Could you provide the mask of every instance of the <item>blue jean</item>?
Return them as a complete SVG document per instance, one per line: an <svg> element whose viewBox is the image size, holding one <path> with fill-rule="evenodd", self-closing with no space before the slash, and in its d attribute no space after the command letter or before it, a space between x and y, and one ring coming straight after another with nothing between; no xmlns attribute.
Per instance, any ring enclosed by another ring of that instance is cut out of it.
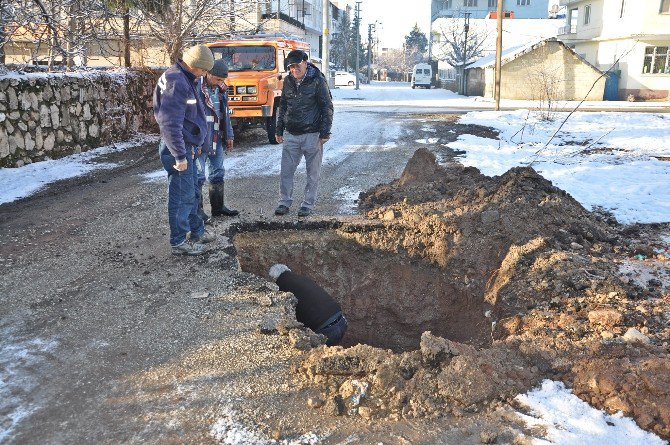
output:
<svg viewBox="0 0 670 445"><path fill-rule="evenodd" d="M162 140L159 145L159 153L162 165L168 174L168 217L170 229L170 245L176 246L184 242L188 233L191 232L192 236L198 238L204 234L204 222L197 214L198 204L195 191L198 176L195 174L194 161L190 154L187 158L188 163L186 170L179 172L174 167L176 160Z"/></svg>
<svg viewBox="0 0 670 445"><path fill-rule="evenodd" d="M220 143L214 154L207 154L203 148L202 154L196 158L197 175L198 183L198 188L197 193L205 182L206 176L205 168L208 167L208 173L207 178L211 184L221 183L224 182L225 169L224 168L224 151Z"/></svg>
<svg viewBox="0 0 670 445"><path fill-rule="evenodd" d="M333 346L339 344L343 337L349 324L343 314L340 319L335 323L331 325L321 329L317 330L316 333L321 334L327 337L326 346Z"/></svg>

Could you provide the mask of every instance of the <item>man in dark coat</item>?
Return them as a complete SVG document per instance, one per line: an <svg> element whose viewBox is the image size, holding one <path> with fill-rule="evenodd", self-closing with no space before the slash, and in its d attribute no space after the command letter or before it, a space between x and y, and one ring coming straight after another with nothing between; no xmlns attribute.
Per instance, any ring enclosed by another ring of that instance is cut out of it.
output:
<svg viewBox="0 0 670 445"><path fill-rule="evenodd" d="M202 149L202 153L196 160L197 166L198 186L195 191L198 196L199 214L206 224L211 223L211 218L204 212L203 205L202 187L206 179L206 165L208 166L209 194L212 216L237 216L239 211L225 207L224 200L224 148L227 154L233 150L234 142L234 135L228 105L228 87L225 82L228 75L228 68L224 60L219 59L214 62L214 66L205 76L201 82L200 88L203 98L208 126L208 131Z"/></svg>
<svg viewBox="0 0 670 445"><path fill-rule="evenodd" d="M296 309L296 319L315 332L326 336L328 346L337 345L342 339L346 331L348 324L342 312L341 306L322 288L311 279L293 272L285 264L275 264L269 269L269 274L283 292L291 292L299 300Z"/></svg>
<svg viewBox="0 0 670 445"><path fill-rule="evenodd" d="M283 144L280 179L280 200L275 215L286 215L292 203L293 185L295 171L304 155L306 163L307 182L305 187L303 200L298 213L299 217L307 216L312 213L317 196L323 153L323 147L330 137L333 118L333 105L326 79L317 67L307 61L309 56L301 50L293 50L287 56L285 62L290 72L284 81L277 119L276 140Z"/></svg>

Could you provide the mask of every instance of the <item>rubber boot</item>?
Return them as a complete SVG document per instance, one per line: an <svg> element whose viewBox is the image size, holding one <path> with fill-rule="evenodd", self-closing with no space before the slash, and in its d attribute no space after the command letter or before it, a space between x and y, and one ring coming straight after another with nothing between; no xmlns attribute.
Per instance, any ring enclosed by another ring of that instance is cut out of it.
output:
<svg viewBox="0 0 670 445"><path fill-rule="evenodd" d="M211 225L212 223L212 218L204 212L203 203L203 199L202 186L201 186L199 195L198 208L198 214L201 218L203 220L204 224Z"/></svg>
<svg viewBox="0 0 670 445"><path fill-rule="evenodd" d="M209 189L210 202L212 207L212 214L214 217L221 216L237 216L239 213L239 211L227 208L224 204L224 183L210 184Z"/></svg>

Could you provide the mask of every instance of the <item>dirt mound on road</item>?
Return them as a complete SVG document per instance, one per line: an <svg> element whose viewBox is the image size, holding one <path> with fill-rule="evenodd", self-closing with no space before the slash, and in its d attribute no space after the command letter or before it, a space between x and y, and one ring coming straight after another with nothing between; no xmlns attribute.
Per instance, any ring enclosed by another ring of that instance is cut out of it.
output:
<svg viewBox="0 0 670 445"><path fill-rule="evenodd" d="M544 378L560 379L596 407L629 412L642 426L667 438L670 434L668 415L670 400L652 373L668 368L669 302L658 283L646 283L624 275L622 265L644 249L648 239L632 239L608 219L585 210L577 201L529 168L515 168L498 177L486 177L476 169L456 165L440 166L430 152L421 148L408 163L400 179L362 194L359 206L366 211L365 220L343 222L317 232L286 230L280 235L255 233L235 239L242 268L263 275L258 265L285 262L295 270L313 277L341 302L350 324L346 345L361 344L347 349L318 347L295 369L304 383L321 389L312 404L335 414L358 415L366 419L428 417L482 411L530 388ZM610 358L608 350L619 347L623 351L618 358Z"/></svg>

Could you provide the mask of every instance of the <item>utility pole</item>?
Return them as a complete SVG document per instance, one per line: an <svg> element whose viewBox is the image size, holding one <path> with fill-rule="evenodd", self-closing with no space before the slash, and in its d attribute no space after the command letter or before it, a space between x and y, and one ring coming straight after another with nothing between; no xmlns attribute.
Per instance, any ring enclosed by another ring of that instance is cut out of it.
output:
<svg viewBox="0 0 670 445"><path fill-rule="evenodd" d="M322 0L323 16L323 28L322 51L322 70L325 75L328 82L329 88L333 88L333 83L331 79L329 64L329 58L330 18L330 0Z"/></svg>
<svg viewBox="0 0 670 445"><path fill-rule="evenodd" d="M471 13L467 12L463 14L465 15L464 29L464 39L463 60L461 80L462 88L461 87L462 94L467 96L467 90L466 67L468 60L467 44L468 44L469 19Z"/></svg>
<svg viewBox="0 0 670 445"><path fill-rule="evenodd" d="M503 4L504 0L498 0L497 5L497 33L496 48L495 71L494 92L495 104L495 110L500 111L500 98L501 76L501 64L502 42Z"/></svg>
<svg viewBox="0 0 670 445"><path fill-rule="evenodd" d="M369 82L371 79L371 67L372 59L371 55L372 45L372 31L377 29L376 28L376 24L377 22L369 24L368 25L368 40L367 63L367 77Z"/></svg>
<svg viewBox="0 0 670 445"><path fill-rule="evenodd" d="M355 54L356 58L355 63L355 75L356 79L355 88L356 90L360 89L359 84L359 78L358 74L359 70L359 64L360 54L359 56L360 48L360 14L361 10L360 7L361 1L357 1L355 8L355 21L356 43L356 49Z"/></svg>

